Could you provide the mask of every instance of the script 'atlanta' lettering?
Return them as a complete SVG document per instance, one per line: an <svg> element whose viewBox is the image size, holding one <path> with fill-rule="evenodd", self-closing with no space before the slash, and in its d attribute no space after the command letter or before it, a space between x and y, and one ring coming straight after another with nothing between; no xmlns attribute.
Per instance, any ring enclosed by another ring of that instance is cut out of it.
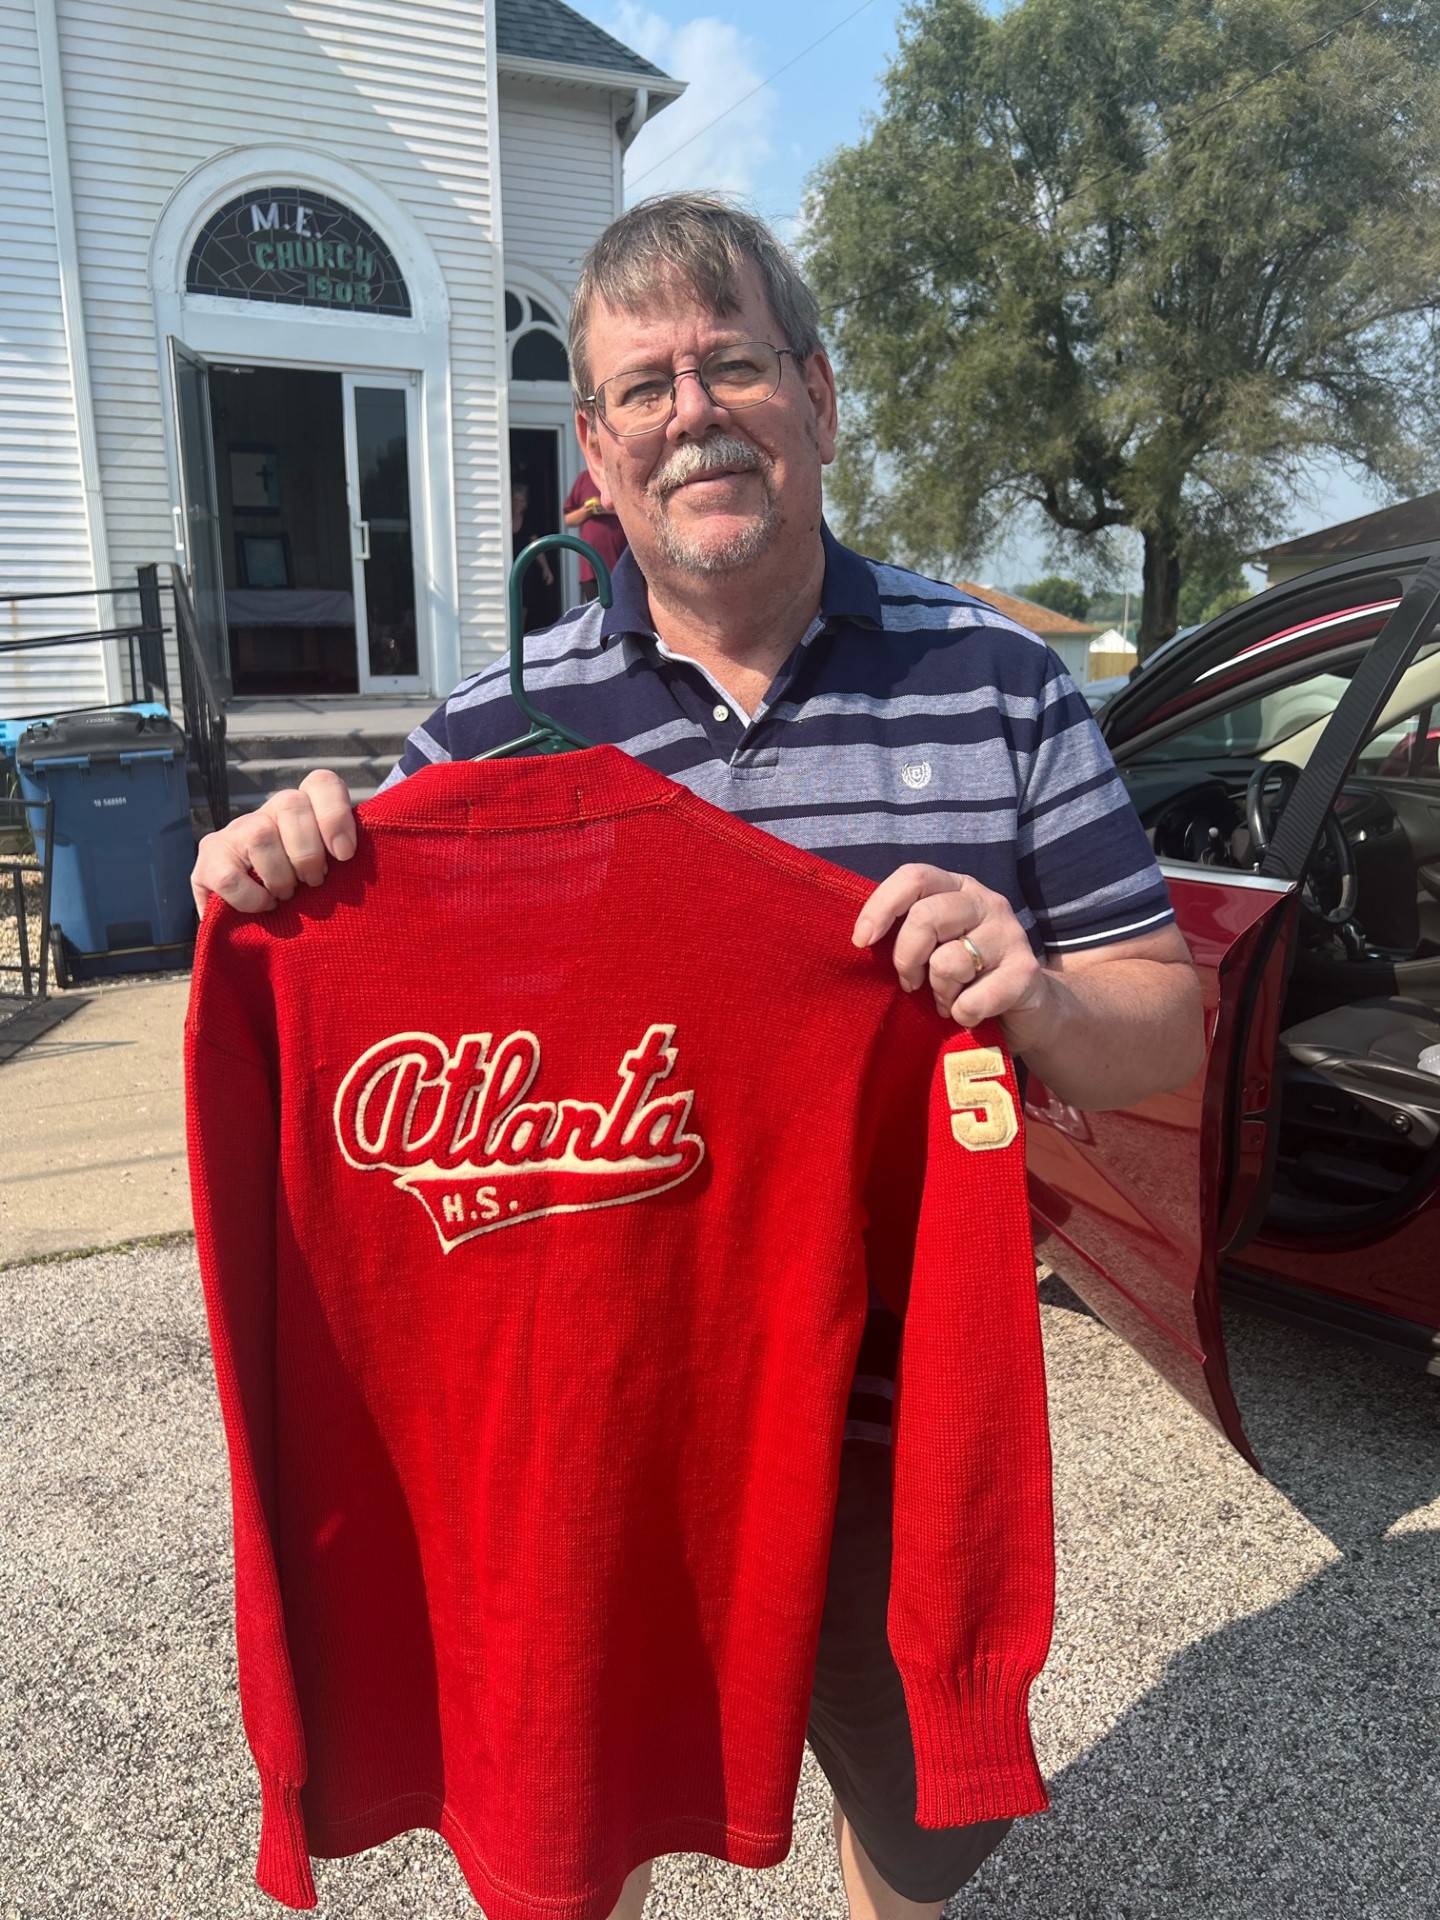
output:
<svg viewBox="0 0 1440 1920"><path fill-rule="evenodd" d="M397 1187L421 1199L446 1251L478 1235L548 1215L626 1204L664 1191L691 1177L705 1156L704 1140L687 1129L694 1091L651 1093L675 1069L674 1026L654 1024L619 1063L619 1088L607 1105L574 1098L528 1099L540 1067L540 1041L529 1031L463 1034L452 1051L431 1032L392 1034L368 1048L345 1073L334 1104L334 1125L341 1152L352 1168L389 1172Z"/></svg>

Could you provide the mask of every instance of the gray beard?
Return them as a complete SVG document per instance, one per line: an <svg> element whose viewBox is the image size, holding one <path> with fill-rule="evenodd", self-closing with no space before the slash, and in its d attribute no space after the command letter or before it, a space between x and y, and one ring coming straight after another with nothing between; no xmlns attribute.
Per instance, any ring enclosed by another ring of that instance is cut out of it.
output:
<svg viewBox="0 0 1440 1920"><path fill-rule="evenodd" d="M651 521L662 560L678 571L712 575L734 571L754 563L771 546L780 529L781 515L766 466L756 465L766 495L761 515L720 544L685 538L669 518L668 503L673 493L662 493L656 499ZM718 435L695 453L707 454L716 466L737 457L746 458L751 450L744 444ZM667 471L683 468L688 478L705 468L706 461L692 455L672 460Z"/></svg>
<svg viewBox="0 0 1440 1920"><path fill-rule="evenodd" d="M674 525L662 505L654 524L657 545L665 562L676 569L706 575L713 575L740 569L755 562L769 549L779 531L781 518L778 502L767 492L764 509L759 517L737 531L722 543L685 538Z"/></svg>

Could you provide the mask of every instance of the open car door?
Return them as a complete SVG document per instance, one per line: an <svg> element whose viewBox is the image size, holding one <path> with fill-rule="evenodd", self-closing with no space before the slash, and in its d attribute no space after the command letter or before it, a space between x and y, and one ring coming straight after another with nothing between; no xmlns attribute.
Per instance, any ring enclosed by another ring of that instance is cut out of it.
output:
<svg viewBox="0 0 1440 1920"><path fill-rule="evenodd" d="M1165 865L1177 921L1191 948L1205 997L1207 1052L1204 1068L1187 1087L1123 1110L1088 1115L1061 1102L1035 1077L1027 1085L1027 1149L1037 1254L1254 1462L1230 1387L1217 1297L1222 1263L1258 1229L1267 1201L1278 1123L1276 1039L1299 920L1301 883L1358 748L1440 611L1440 555L1409 549L1275 588L1184 641L1105 709L1101 723L1123 772L1128 748L1162 746L1166 731L1223 708L1236 690L1283 679L1297 658L1334 641L1333 624L1366 616L1363 656L1292 792L1258 873L1214 865Z"/></svg>
<svg viewBox="0 0 1440 1920"><path fill-rule="evenodd" d="M1218 1304L1220 1255L1258 1224L1270 1146L1271 1072L1279 1012L1298 915L1296 883L1256 876L1174 867L1166 873L1178 922L1187 939L1204 991L1207 1044L1205 1067L1187 1087L1118 1111L1086 1114L1061 1102L1032 1076L1026 1094L1027 1152L1036 1254L1253 1461L1229 1382Z"/></svg>

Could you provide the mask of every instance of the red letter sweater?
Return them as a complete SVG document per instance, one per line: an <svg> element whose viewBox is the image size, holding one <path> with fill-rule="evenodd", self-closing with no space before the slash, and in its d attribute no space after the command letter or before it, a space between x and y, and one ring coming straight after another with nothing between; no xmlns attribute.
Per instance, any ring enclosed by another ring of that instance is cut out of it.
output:
<svg viewBox="0 0 1440 1920"><path fill-rule="evenodd" d="M961 1032L898 986L888 950L856 951L849 932L869 884L730 818L608 746L563 756L433 768L363 807L356 857L262 920L212 904L201 933L186 1039L196 1231L232 1476L240 1701L263 1795L258 1884L290 1907L315 1904L309 1857L351 1855L416 1826L443 1834L489 1920L604 1920L637 1863L680 1850L762 1868L787 1855L822 1606L846 1404L872 1280L904 1320L894 1462L894 1558L888 1629L914 1728L920 1825L938 1827L1032 1812L1047 1804L1028 1736L1027 1693L1048 1649L1053 1541L1042 1367L1015 1081L995 1034Z"/></svg>

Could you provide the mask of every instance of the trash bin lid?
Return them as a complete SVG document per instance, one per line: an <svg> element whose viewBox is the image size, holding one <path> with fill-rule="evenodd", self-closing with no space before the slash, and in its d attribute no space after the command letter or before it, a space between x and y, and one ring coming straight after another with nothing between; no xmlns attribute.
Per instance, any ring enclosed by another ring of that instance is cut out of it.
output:
<svg viewBox="0 0 1440 1920"><path fill-rule="evenodd" d="M139 754L178 758L184 751L184 735L168 716L139 713L131 709L111 709L65 715L29 727L21 735L16 748L17 765L27 769L62 762L114 762Z"/></svg>
<svg viewBox="0 0 1440 1920"><path fill-rule="evenodd" d="M28 730L40 724L48 723L48 716L34 716L24 719L10 719L0 718L0 755L13 756L18 740Z"/></svg>

